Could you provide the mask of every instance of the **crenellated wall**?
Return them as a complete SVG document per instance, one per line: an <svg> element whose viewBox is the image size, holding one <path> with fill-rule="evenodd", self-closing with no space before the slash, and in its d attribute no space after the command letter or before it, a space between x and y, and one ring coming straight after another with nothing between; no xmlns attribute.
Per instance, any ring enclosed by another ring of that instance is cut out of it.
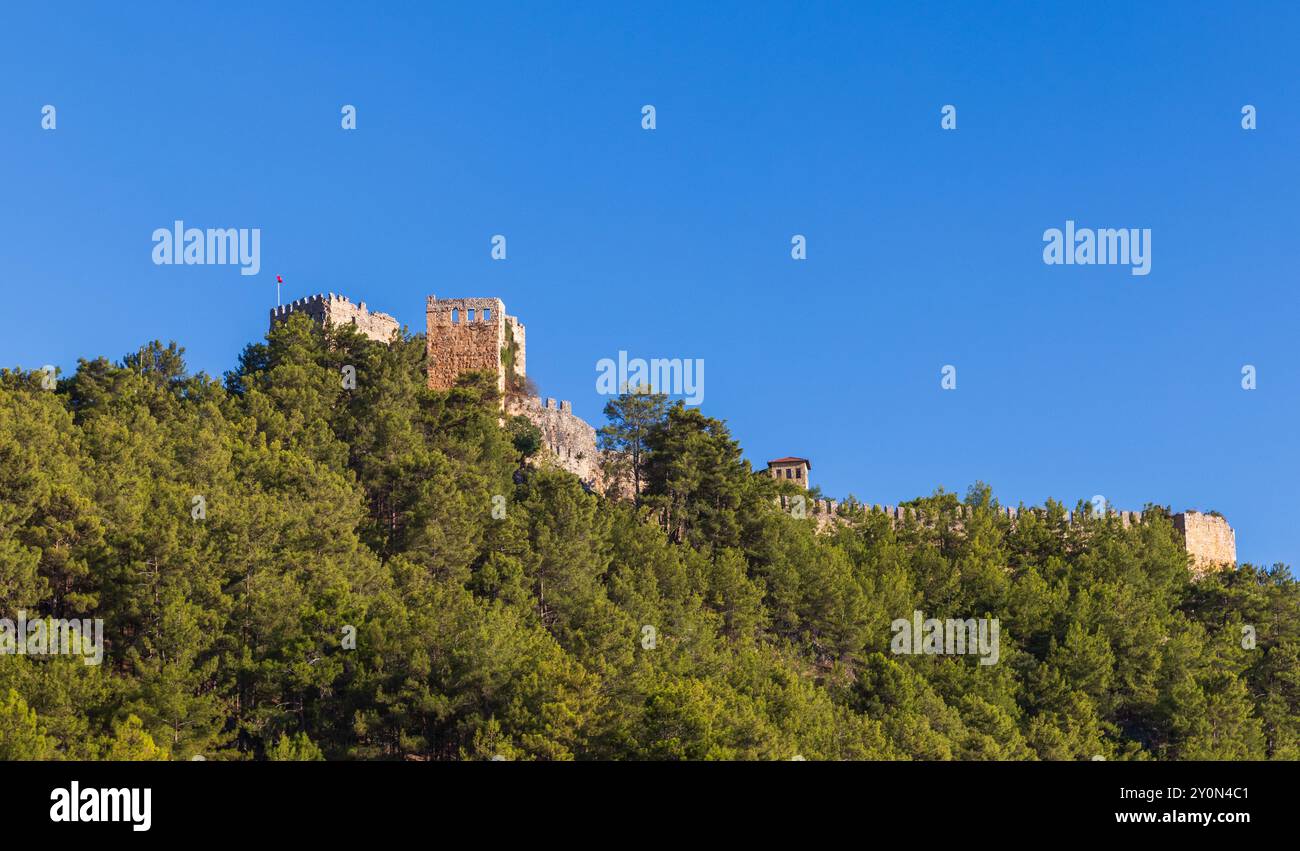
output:
<svg viewBox="0 0 1300 851"><path fill-rule="evenodd" d="M507 315L502 301L497 298L439 299L431 295L426 302L428 373L429 387L436 389L449 389L463 372L479 370L495 373L506 415L524 415L540 429L546 454L556 465L573 473L594 489L602 490L602 480L594 428L573 414L570 402L506 394L506 364L503 360L503 350L509 344L513 350L513 373L520 378L526 377L526 327L517 317Z"/></svg>
<svg viewBox="0 0 1300 851"><path fill-rule="evenodd" d="M1172 515L1173 525L1183 534L1186 550L1192 558L1194 570L1199 573L1236 564L1235 532L1222 516L1191 511ZM783 495L777 498L783 510L797 512L798 500L805 499L803 513L817 521L820 530L857 513L884 513L894 524L909 519L923 523L927 519L913 507L871 505L827 499L807 499L797 496ZM1118 518L1125 528L1143 522L1143 511L1118 511L1111 509L1107 513ZM997 513L1015 523L1019 515L1018 509L999 505ZM959 517L971 517L972 508L963 505L958 507ZM1072 526L1079 520L1072 511L1065 511L1066 522ZM1024 509L1042 514L1044 509Z"/></svg>
<svg viewBox="0 0 1300 851"><path fill-rule="evenodd" d="M369 311L365 302L353 303L345 296L321 292L272 309L270 313L271 325L283 321L292 313L305 314L318 323L328 326L354 325L362 335L379 342L389 343L400 330L400 325L395 318L385 313Z"/></svg>
<svg viewBox="0 0 1300 851"><path fill-rule="evenodd" d="M554 398L541 399L530 397L523 401L509 400L506 412L511 415L522 414L537 426L542 433L543 443L548 454L558 466L576 475L595 490L603 491L603 484L596 444L596 433L593 427L572 413L571 403L567 401L556 402Z"/></svg>

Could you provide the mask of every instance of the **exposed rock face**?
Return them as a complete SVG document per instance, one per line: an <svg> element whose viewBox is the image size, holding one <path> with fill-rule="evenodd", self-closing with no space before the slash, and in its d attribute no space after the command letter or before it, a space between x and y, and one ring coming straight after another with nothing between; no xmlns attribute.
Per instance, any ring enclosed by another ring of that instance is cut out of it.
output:
<svg viewBox="0 0 1300 851"><path fill-rule="evenodd" d="M1189 511L1174 517L1175 525L1185 536L1187 552L1193 556L1193 567L1201 573L1225 566L1236 566L1235 532L1221 516Z"/></svg>
<svg viewBox="0 0 1300 851"><path fill-rule="evenodd" d="M300 299L286 305L279 306L271 310L271 325L283 320L293 313L303 313L325 327L352 325L363 335L378 342L389 343L399 331L400 325L395 318L385 313L368 311L365 301L354 304L346 296L322 293Z"/></svg>
<svg viewBox="0 0 1300 851"><path fill-rule="evenodd" d="M603 483L596 443L595 429L572 413L571 403L562 400L557 407L555 399L540 399L529 397L524 401L509 400L506 412L511 415L519 414L525 416L541 430L546 453L556 465L572 473L596 490L603 491Z"/></svg>

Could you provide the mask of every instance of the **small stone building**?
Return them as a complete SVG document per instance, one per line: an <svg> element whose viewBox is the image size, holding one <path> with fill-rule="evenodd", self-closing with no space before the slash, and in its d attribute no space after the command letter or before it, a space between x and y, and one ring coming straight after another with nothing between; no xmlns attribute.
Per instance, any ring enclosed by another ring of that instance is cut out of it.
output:
<svg viewBox="0 0 1300 851"><path fill-rule="evenodd" d="M808 459L796 457L786 457L768 461L767 472L774 478L790 481L806 489L809 487L809 474L812 466Z"/></svg>

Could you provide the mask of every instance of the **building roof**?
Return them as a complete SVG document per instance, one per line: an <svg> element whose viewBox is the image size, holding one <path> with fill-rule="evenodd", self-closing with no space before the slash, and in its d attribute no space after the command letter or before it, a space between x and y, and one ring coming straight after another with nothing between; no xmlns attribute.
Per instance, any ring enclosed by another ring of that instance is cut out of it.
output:
<svg viewBox="0 0 1300 851"><path fill-rule="evenodd" d="M784 457L782 458L774 459L769 461L768 464L770 466L774 464L797 463L802 463L807 465L811 471L811 463L807 458L793 457Z"/></svg>

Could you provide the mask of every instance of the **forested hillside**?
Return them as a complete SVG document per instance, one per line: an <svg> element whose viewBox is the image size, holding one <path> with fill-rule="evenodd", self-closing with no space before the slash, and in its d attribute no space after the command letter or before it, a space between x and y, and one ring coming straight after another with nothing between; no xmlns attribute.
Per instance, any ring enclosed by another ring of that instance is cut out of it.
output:
<svg viewBox="0 0 1300 851"><path fill-rule="evenodd" d="M589 493L571 474L522 461L538 449L536 435L515 420L502 425L492 377L470 377L448 393L425 388L422 337L385 346L294 317L245 351L225 379L187 374L179 347L153 344L114 363L100 357L44 390L40 375L7 370L0 378L0 617L103 618L105 661L0 655L0 758L413 759L1229 759L1300 758L1300 594L1287 569L1246 566L1193 583L1176 531L1158 510L1130 529L1111 519L1067 525L1060 503L1010 525L983 484L959 500L976 510L956 529L958 496L942 492L912 503L938 522L892 527L883 515L865 516L817 535L815 523L779 511L776 482L751 470L723 421L657 400L618 399L612 435L638 416L648 423L635 471L646 487L639 506ZM976 656L893 655L890 623L917 610L935 617L1000 619L1000 661L982 666ZM356 389L344 389L344 366L355 367Z"/></svg>

